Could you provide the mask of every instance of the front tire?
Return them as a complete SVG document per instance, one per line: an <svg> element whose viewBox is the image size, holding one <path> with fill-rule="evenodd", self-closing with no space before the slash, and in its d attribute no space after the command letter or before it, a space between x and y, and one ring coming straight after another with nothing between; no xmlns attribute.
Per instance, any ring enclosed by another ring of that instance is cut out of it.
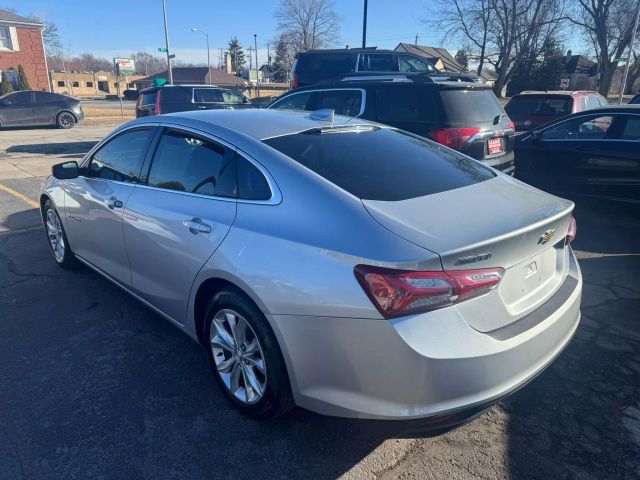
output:
<svg viewBox="0 0 640 480"><path fill-rule="evenodd" d="M56 118L56 124L58 128L65 129L69 129L73 127L76 123L76 119L74 115L69 112L63 111L58 114Z"/></svg>
<svg viewBox="0 0 640 480"><path fill-rule="evenodd" d="M78 265L78 261L70 248L62 222L51 200L47 200L44 205L42 211L43 219L45 227L45 233L47 237L49 248L57 264L63 268L68 269L75 269Z"/></svg>
<svg viewBox="0 0 640 480"><path fill-rule="evenodd" d="M225 288L214 295L209 302L206 311L206 326L207 352L211 368L220 388L234 406L245 415L261 420L276 418L292 408L294 403L285 363L276 338L265 317L255 304L240 291L234 288Z"/></svg>

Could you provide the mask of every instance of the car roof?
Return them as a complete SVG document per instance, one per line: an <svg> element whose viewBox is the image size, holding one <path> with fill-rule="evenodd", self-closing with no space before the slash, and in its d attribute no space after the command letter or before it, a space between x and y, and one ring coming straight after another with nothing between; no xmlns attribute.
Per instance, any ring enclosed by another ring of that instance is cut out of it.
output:
<svg viewBox="0 0 640 480"><path fill-rule="evenodd" d="M432 88L441 88L478 89L487 90L491 88L489 85L472 82L456 81L439 79L437 74L430 75L418 74L378 73L380 74L356 75L344 75L322 81L315 84L307 85L285 93L284 95L295 92L316 89L357 88L388 86L410 86L419 87L426 86ZM452 78L457 75L453 74L446 78Z"/></svg>
<svg viewBox="0 0 640 480"><path fill-rule="evenodd" d="M597 95L601 95L595 91L571 91L557 90L555 91L524 91L514 96L526 96L528 95L543 96L547 95L552 96L574 96Z"/></svg>
<svg viewBox="0 0 640 480"><path fill-rule="evenodd" d="M226 88L228 89L230 87L221 87L217 85L203 84L164 84L164 85L148 87L140 90L141 93L159 89L168 88L195 88L193 87L202 88L213 88L217 89Z"/></svg>
<svg viewBox="0 0 640 480"><path fill-rule="evenodd" d="M232 130L259 140L301 132L316 128L338 127L346 125L353 126L375 124L358 118L337 115L333 116L333 121L314 118L314 112L267 109L247 109L235 110L220 109L216 110L178 112L158 116L144 117L128 123L127 125L154 123L164 120L168 123L177 123L199 129L203 129L203 124Z"/></svg>

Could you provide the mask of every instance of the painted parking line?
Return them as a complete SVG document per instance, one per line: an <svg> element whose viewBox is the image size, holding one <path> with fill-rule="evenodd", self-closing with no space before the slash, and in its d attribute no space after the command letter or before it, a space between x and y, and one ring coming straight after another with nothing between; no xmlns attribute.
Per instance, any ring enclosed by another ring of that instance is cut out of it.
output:
<svg viewBox="0 0 640 480"><path fill-rule="evenodd" d="M1 183L0 184L0 190L4 191L8 193L21 200L29 205L34 208L39 208L39 204L37 202L21 193Z"/></svg>

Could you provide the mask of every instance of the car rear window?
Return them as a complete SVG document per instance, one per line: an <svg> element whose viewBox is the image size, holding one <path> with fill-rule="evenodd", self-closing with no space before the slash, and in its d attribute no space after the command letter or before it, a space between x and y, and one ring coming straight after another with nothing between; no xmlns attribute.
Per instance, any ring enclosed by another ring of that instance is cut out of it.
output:
<svg viewBox="0 0 640 480"><path fill-rule="evenodd" d="M148 92L144 92L140 101L140 105L153 105L155 104L156 96L156 90L155 90Z"/></svg>
<svg viewBox="0 0 640 480"><path fill-rule="evenodd" d="M438 120L438 116L431 89L411 88L406 89L394 88L381 88L376 91L376 103L377 119L381 122L432 122Z"/></svg>
<svg viewBox="0 0 640 480"><path fill-rule="evenodd" d="M560 96L552 97L540 97L525 95L513 97L505 107L506 112L510 116L527 116L531 115L536 116L562 116L570 114L572 109L573 101L571 97L564 97Z"/></svg>
<svg viewBox="0 0 640 480"><path fill-rule="evenodd" d="M365 130L337 128L326 130L316 130L266 139L265 143L313 171L344 190L361 199L388 201L396 201L419 197L468 186L495 177L490 169L469 158L412 135L385 128L369 127Z"/></svg>
<svg viewBox="0 0 640 480"><path fill-rule="evenodd" d="M354 56L350 53L331 53L327 54L316 54L300 55L296 67L296 71L308 73L337 74L353 72L355 68L355 61Z"/></svg>
<svg viewBox="0 0 640 480"><path fill-rule="evenodd" d="M487 89L465 89L458 88L454 89L446 89L440 90L440 95L444 109L444 113L447 121L454 123L462 123L467 124L477 122L493 122L496 116L505 114L504 110L491 90Z"/></svg>

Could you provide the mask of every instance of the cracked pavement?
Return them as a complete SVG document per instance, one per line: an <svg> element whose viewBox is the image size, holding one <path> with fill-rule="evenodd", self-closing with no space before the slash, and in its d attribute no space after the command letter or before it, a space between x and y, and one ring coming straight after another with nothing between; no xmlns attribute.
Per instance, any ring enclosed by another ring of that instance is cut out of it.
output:
<svg viewBox="0 0 640 480"><path fill-rule="evenodd" d="M465 426L436 437L404 432L397 425L323 417L300 409L275 422L257 423L241 416L227 404L210 375L203 350L175 328L87 268L74 273L60 270L50 257L37 211L20 199L0 189L0 479L226 478L230 477L327 479L331 478L510 479L640 479L640 208L577 199L578 236L574 244L584 276L582 321L572 342L554 363L529 385ZM52 163L79 157L110 128L80 126L68 131L39 129L0 131L0 184L36 200L40 182Z"/></svg>

